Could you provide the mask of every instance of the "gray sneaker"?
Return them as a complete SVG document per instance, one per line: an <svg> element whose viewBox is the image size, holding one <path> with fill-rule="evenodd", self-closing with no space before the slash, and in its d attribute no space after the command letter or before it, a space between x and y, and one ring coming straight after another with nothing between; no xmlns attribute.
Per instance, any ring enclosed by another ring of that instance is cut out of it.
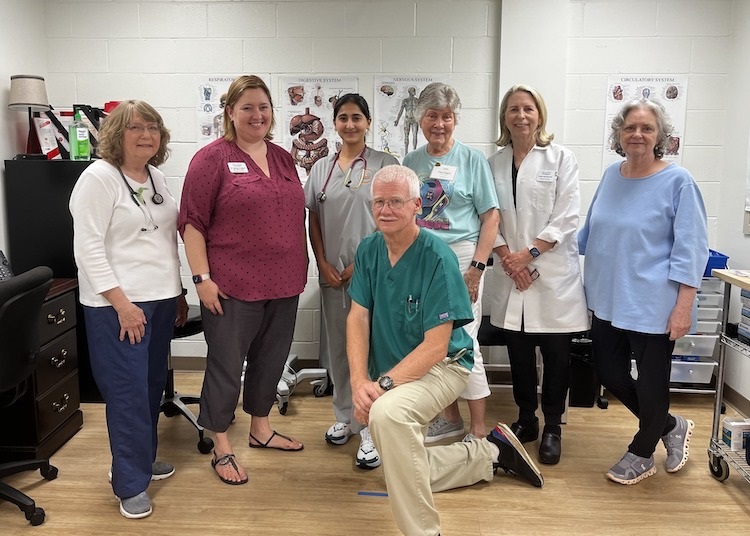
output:
<svg viewBox="0 0 750 536"><path fill-rule="evenodd" d="M120 499L120 511L123 516L129 519L137 519L149 516L152 512L151 501L147 493L144 491L137 495L136 496L124 499Z"/></svg>
<svg viewBox="0 0 750 536"><path fill-rule="evenodd" d="M162 480L171 477L175 473L175 469L173 465L166 462L159 461L155 461L152 465L152 473L151 480L154 481ZM109 481L112 482L112 473L111 468L108 473Z"/></svg>
<svg viewBox="0 0 750 536"><path fill-rule="evenodd" d="M173 465L166 462L159 461L155 461L152 465L152 475L151 480L154 481L162 480L171 477L175 472L175 468Z"/></svg>
<svg viewBox="0 0 750 536"><path fill-rule="evenodd" d="M656 473L656 469L653 456L649 458L640 457L630 452L627 452L618 463L609 469L606 475L609 479L620 484L629 485L635 484L648 477Z"/></svg>
<svg viewBox="0 0 750 536"><path fill-rule="evenodd" d="M429 425L427 433L425 437L425 444L433 443L445 439L464 435L464 424L462 419L456 423L449 422L445 417L441 415Z"/></svg>
<svg viewBox="0 0 750 536"><path fill-rule="evenodd" d="M673 473L681 469L687 462L689 455L689 443L694 427L694 422L678 415L675 415L676 425L670 432L661 438L664 445L667 451L667 456L665 464L667 472Z"/></svg>

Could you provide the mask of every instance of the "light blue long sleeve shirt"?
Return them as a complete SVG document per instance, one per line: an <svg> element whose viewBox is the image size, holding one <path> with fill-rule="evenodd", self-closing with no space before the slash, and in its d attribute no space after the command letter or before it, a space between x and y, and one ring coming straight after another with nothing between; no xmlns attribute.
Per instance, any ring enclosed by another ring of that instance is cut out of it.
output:
<svg viewBox="0 0 750 536"><path fill-rule="evenodd" d="M676 303L680 283L694 288L700 285L708 257L706 214L700 190L687 170L673 164L654 174L641 179L624 178L621 174L619 161L606 170L589 209L585 224L579 235L579 252L584 255L584 285L588 306L597 318L611 322L614 327L643 333L666 334L669 317Z"/></svg>

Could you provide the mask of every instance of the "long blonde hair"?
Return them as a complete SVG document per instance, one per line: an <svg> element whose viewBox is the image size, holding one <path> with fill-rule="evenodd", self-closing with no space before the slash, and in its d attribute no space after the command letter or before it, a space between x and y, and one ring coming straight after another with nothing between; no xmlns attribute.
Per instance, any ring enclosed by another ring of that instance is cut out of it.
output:
<svg viewBox="0 0 750 536"><path fill-rule="evenodd" d="M554 138L554 134L549 134L546 132L547 110L544 100L538 91L530 85L519 84L511 87L505 94L502 100L499 113L499 120L501 133L499 138L495 143L499 146L505 146L511 143L511 133L505 124L504 117L507 111L509 98L516 92L522 91L530 95L534 101L539 115L539 124L533 134L535 144L541 147L549 145Z"/></svg>

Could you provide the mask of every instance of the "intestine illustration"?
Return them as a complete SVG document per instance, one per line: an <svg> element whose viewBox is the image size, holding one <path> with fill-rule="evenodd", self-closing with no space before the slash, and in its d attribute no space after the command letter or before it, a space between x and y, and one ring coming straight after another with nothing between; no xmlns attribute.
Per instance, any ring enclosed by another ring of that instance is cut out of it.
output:
<svg viewBox="0 0 750 536"><path fill-rule="evenodd" d="M319 117L310 113L310 109L306 108L304 114L300 114L293 117L290 122L290 133L293 135L298 134L298 139L292 139L292 145L291 154L294 160L300 167L304 168L309 176L311 168L316 161L328 155L328 143L326 138L321 138L324 132L324 126Z"/></svg>

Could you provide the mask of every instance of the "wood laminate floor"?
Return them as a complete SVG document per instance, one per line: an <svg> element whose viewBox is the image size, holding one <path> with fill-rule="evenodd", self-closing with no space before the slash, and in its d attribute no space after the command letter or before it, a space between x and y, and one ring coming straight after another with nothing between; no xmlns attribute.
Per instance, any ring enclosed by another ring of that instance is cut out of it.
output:
<svg viewBox="0 0 750 536"><path fill-rule="evenodd" d="M249 471L250 483L235 487L222 484L210 469L210 456L196 451L197 433L181 416L160 419L160 459L172 462L178 470L172 478L150 485L155 513L141 521L122 518L106 475L111 463L102 404L83 404L84 428L51 458L59 470L59 478L46 482L36 471L3 479L33 497L48 515L42 526L31 527L16 507L0 500L0 535L96 535L103 534L142 535L355 535L390 536L399 534L391 515L381 469L362 471L353 466L359 438L354 438L346 445L332 448L322 438L332 421L331 397L315 398L308 385L303 385L292 395L287 415L281 416L274 407L270 419L275 429L303 440L306 449L298 454L246 448L249 417L239 411L237 421L230 429L238 457ZM657 474L632 487L608 482L603 473L622 456L634 431L635 421L617 400L610 400L609 408L571 408L563 432L563 458L558 466L541 466L546 485L539 490L514 477L498 473L494 481L435 495L441 518L443 536L701 534L719 531L741 535L750 532L750 485L733 470L727 482L718 482L709 474L707 451L711 432L712 396L675 394L671 409L696 421L689 463L676 475L663 470L665 451L660 445L656 454ZM516 412L509 389L494 392L488 401L488 428L494 420L513 421ZM199 392L202 373L177 373L175 382L181 392ZM537 442L526 445L536 458ZM462 413L468 418L467 408L462 402Z"/></svg>

